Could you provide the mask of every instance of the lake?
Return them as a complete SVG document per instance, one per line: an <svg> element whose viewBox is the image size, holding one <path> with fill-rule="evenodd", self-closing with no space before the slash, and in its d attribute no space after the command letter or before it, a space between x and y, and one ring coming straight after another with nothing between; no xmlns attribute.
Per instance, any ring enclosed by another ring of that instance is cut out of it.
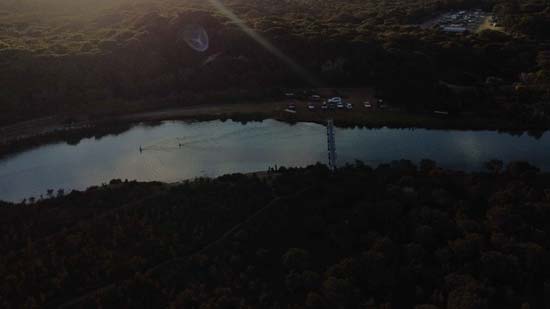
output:
<svg viewBox="0 0 550 309"><path fill-rule="evenodd" d="M318 162L327 163L327 147L326 126L310 123L289 124L272 120L259 122L210 121L204 122L165 121L156 126L138 125L123 133L104 137L83 139L76 145L57 143L46 145L8 157L0 161L0 200L17 201L33 196L45 195L47 189L82 189L108 182L112 179L173 182L203 176L213 177L229 173L262 171L271 166L304 166ZM539 138L524 135L513 135L491 131L455 131L451 130L335 128L338 164L360 160L373 166L402 158L417 162L424 158L436 160L440 166L471 171L483 169L483 162L496 158L506 161L526 160L546 171L550 171L550 134L545 133Z"/></svg>

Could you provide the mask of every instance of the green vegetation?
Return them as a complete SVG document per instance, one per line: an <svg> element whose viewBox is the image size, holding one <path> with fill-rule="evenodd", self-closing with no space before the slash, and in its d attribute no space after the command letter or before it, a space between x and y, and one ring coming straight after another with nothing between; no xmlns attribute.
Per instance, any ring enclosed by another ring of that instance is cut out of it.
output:
<svg viewBox="0 0 550 309"><path fill-rule="evenodd" d="M487 162L488 172L471 174L441 169L426 159L418 167L405 160L373 168L359 162L331 173L322 164L303 169L282 169L259 175L232 175L173 184L116 181L78 193L48 192L47 198L15 204L0 202L0 308L109 307L128 308L450 308L541 308L550 304L550 176L525 163L513 163L504 168L501 161ZM443 126L479 124L484 119L491 119L490 126L548 127L550 112L550 6L548 1L484 0L403 0L399 1L363 0L227 0L222 2L251 28L283 51L319 82L313 86L252 39L205 0L3 0L0 9L0 126L29 119L53 115L68 119L108 119L132 112L223 101L278 99L286 89L317 87L374 87L377 95L403 111L399 113L375 112L364 117L372 126L405 124ZM455 35L418 27L423 20L449 9L473 8L493 11L506 30ZM182 29L191 24L200 24L209 32L210 48L205 54L193 51L181 39ZM55 139L105 133L84 125L79 130L53 133L46 138ZM36 144L39 138L18 141L0 154ZM450 119L425 116L435 109L451 112ZM240 117L266 116L255 110ZM353 124L359 118L341 118Z"/></svg>
<svg viewBox="0 0 550 309"><path fill-rule="evenodd" d="M360 163L331 172L321 165L300 169L281 169L260 175L229 175L214 180L200 179L176 185L114 181L109 185L42 200L29 204L1 206L0 274L2 278L0 303L3 308L38 307L65 307L200 308L541 308L550 301L550 270L549 266L550 174L540 174L536 168L520 161L506 166L495 160L487 163L488 172L469 174L439 169L433 161L424 160L418 167L407 161L397 161L373 169Z"/></svg>
<svg viewBox="0 0 550 309"><path fill-rule="evenodd" d="M200 103L275 98L282 93L281 89L311 86L277 58L261 47L206 1L186 0L136 1L11 0L0 4L0 110L0 125L48 115L87 115L92 117ZM314 0L272 1L228 0L223 3L256 31L296 61L326 86L373 86L381 97L408 110L425 110L442 109L457 113L467 111L479 115L518 120L533 125L546 123L549 113L549 70L546 64L548 5L532 1L520 5L514 0L490 1L372 1ZM496 11L509 33L491 31L457 36L415 26L428 17L445 10L475 7ZM190 23L203 25L211 37L210 49L204 53L193 52L180 38L182 29Z"/></svg>

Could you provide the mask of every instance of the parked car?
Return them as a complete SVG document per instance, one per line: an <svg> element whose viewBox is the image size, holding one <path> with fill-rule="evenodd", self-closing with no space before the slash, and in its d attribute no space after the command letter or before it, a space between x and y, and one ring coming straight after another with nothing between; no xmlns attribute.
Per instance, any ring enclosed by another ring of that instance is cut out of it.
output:
<svg viewBox="0 0 550 309"><path fill-rule="evenodd" d="M294 104L289 104L288 107L288 109L293 110L297 109L296 108L296 105Z"/></svg>
<svg viewBox="0 0 550 309"><path fill-rule="evenodd" d="M307 107L308 109L309 110L314 110L315 109L315 105L311 103L310 104L309 103Z"/></svg>
<svg viewBox="0 0 550 309"><path fill-rule="evenodd" d="M351 103L347 103L346 106L347 109L349 110L353 109L353 105Z"/></svg>
<svg viewBox="0 0 550 309"><path fill-rule="evenodd" d="M331 97L333 98L329 98L328 101L330 103L334 103L339 104L337 103L342 103L342 98L340 97Z"/></svg>
<svg viewBox="0 0 550 309"><path fill-rule="evenodd" d="M364 107L367 108L372 108L372 103L371 105L370 101L365 101L364 103Z"/></svg>
<svg viewBox="0 0 550 309"><path fill-rule="evenodd" d="M327 110L328 108L328 107L327 103L323 103L321 106L322 111L323 110Z"/></svg>
<svg viewBox="0 0 550 309"><path fill-rule="evenodd" d="M311 100L315 101L319 101L321 100L321 96L319 95L312 95L311 98Z"/></svg>
<svg viewBox="0 0 550 309"><path fill-rule="evenodd" d="M344 104L341 102L340 102L336 104L337 108L339 109L343 109L344 108Z"/></svg>

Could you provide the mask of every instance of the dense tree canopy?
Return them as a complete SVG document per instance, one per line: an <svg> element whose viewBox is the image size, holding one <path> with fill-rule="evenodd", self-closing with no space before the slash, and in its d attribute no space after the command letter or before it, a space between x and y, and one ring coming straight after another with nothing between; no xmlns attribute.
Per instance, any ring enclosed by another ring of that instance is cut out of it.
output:
<svg viewBox="0 0 550 309"><path fill-rule="evenodd" d="M18 308L23 306L54 307L64 304L71 307L277 308L541 308L549 302L550 276L549 260L550 176L525 163L517 162L506 166L495 160L487 163L490 172L470 174L439 169L433 161L424 160L418 167L407 161L398 161L372 169L359 162L331 173L325 166L314 166L304 169L284 169L258 176L232 175L213 180L201 179L176 185L128 183L115 180L108 185L24 205L5 205L0 208L2 223L0 270L2 277L0 305L4 308Z"/></svg>

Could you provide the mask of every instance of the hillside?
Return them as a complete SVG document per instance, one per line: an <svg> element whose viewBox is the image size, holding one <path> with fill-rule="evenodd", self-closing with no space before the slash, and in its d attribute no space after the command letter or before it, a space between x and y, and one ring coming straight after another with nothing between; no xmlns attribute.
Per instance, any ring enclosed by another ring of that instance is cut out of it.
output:
<svg viewBox="0 0 550 309"><path fill-rule="evenodd" d="M316 86L337 87L374 87L381 97L408 111L447 110L456 113L474 113L480 116L510 119L529 124L546 123L548 112L548 67L544 55L548 13L547 5L534 3L515 7L512 1L486 2L462 1L308 1L228 0L221 3L214 1L141 0L137 1L122 0L112 1L13 0L0 4L0 83L0 126L24 120L54 115L69 118L90 118L212 102L263 101L280 97L284 89ZM500 17L509 31L505 33L488 30L459 36L419 27L424 20L448 9L483 9ZM181 38L189 25L200 25L208 34L211 46L204 52L195 51ZM241 21L249 30L239 27Z"/></svg>

